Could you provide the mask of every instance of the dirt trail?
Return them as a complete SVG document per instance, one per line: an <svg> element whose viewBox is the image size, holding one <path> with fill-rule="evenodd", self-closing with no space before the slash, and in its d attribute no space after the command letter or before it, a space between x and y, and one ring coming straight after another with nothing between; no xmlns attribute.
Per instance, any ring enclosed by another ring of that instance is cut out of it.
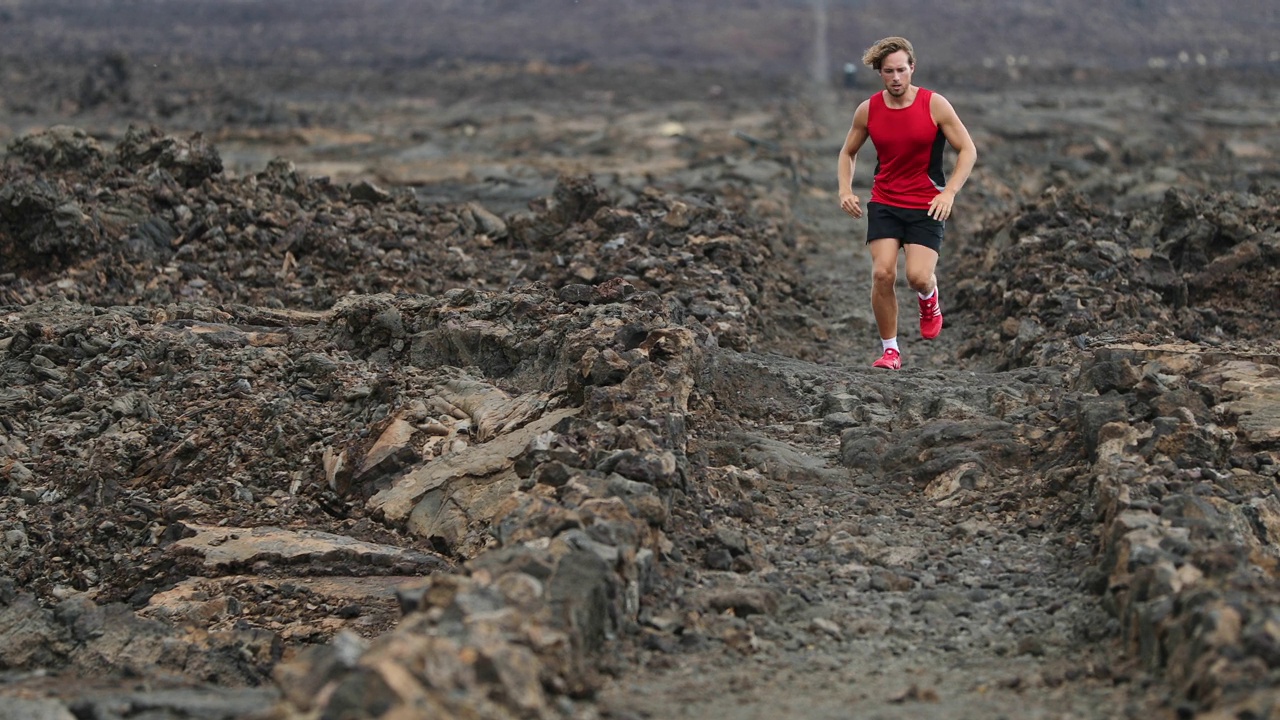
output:
<svg viewBox="0 0 1280 720"><path fill-rule="evenodd" d="M973 493L956 493L937 479L926 488L912 482L904 467L959 447L948 432L999 433L1007 420L1046 427L1051 420L1035 414L1035 405L1063 384L1055 370L984 374L958 368L954 351L977 319L951 315L940 341L926 346L915 331L912 296L899 277L906 370L895 374L871 370L876 335L868 304L870 270L859 241L865 226L842 215L832 193L836 153L847 126L846 99L827 92L813 102L829 135L803 145L803 163L818 189L799 191L793 210L813 249L803 271L810 282L827 289L821 306L807 309L830 336L819 348L798 341L792 350L821 357L818 364L774 354L722 355L717 366L719 409L742 423L700 437L712 471L727 476L726 484L710 483L711 509L701 514L713 547L737 543L754 568L700 569L674 581L667 608L653 612L654 627L683 626L679 646L644 641L627 660L637 666L601 693L600 710L605 717L700 718L1000 718L1114 717L1138 711L1132 684L1115 663L1114 624L1079 578L1091 560L1088 529L1021 501L1020 488L1034 481L1013 462L977 478ZM841 430L889 436L887 453L866 452L858 470L858 442L841 442ZM737 487L754 499L756 509L745 518L717 513ZM901 451L922 450L916 458L890 458L897 437ZM860 162L859 187L866 187L868 165ZM772 422L769 413L758 398L773 395ZM952 466L965 476L963 458L954 455Z"/></svg>

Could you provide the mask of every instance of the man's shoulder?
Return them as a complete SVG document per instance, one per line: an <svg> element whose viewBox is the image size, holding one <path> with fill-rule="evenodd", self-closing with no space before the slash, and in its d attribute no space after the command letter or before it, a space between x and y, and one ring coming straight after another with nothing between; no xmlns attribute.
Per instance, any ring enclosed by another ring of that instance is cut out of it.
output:
<svg viewBox="0 0 1280 720"><path fill-rule="evenodd" d="M931 108L947 107L951 106L949 100L940 92L929 90L929 102Z"/></svg>

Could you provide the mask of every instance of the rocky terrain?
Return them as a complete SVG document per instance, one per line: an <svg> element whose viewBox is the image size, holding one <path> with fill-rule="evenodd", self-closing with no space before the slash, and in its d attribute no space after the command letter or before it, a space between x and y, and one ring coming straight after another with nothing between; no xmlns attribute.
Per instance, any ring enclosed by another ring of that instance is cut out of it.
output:
<svg viewBox="0 0 1280 720"><path fill-rule="evenodd" d="M258 22L265 37L307 38L297 14L264 18L265 5L204 3L181 37L209 31L164 69L140 61L159 36L135 14L15 2L0 6L0 32L18 42L55 38L66 55L10 54L0 117L0 607L0 717L9 718L838 718L1269 718L1280 708L1280 317L1269 301L1280 281L1280 97L1264 49L1227 77L1194 61L1147 68L1144 55L1106 71L1081 64L954 65L916 80L949 96L982 152L948 233L940 275L947 329L932 343L914 336L909 290L902 287L904 371L872 371L876 345L861 231L837 206L833 164L854 107L873 88L814 85L799 50L786 73L745 72L706 49L688 69L596 61L596 56L487 57L471 50L388 74L356 51L344 64L293 51L273 65L246 44L206 74L188 63L229 44L216 33ZM322 4L313 21L348 40L376 38L386 18L337 22ZM444 13L461 47L485 3ZM110 23L137 21L134 45L104 55ZM1151 47L1182 43L1173 7ZM1197 15L1208 44L1234 25ZM786 6L772 22L811 21L807 5ZM1274 8L1240 14L1266 28Z"/></svg>

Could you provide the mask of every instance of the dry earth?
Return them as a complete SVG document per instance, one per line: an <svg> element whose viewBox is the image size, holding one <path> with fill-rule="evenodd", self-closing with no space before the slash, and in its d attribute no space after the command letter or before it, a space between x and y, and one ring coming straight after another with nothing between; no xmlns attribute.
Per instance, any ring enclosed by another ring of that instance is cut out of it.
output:
<svg viewBox="0 0 1280 720"><path fill-rule="evenodd" d="M910 293L902 287L905 370L872 372L876 346L860 230L835 205L834 160L851 112L870 87L835 90L770 75L592 64L442 62L391 77L361 64L220 65L215 73L141 71L129 54L62 63L29 55L6 59L0 221L0 717L920 718L1273 717L1280 702L1280 492L1280 315L1271 308L1280 254L1280 103L1274 66L1115 70L1011 65L918 76L958 106L983 154L949 233L941 274L947 329L932 343L911 336ZM0 29L49 28L30 4L10 3Z"/></svg>

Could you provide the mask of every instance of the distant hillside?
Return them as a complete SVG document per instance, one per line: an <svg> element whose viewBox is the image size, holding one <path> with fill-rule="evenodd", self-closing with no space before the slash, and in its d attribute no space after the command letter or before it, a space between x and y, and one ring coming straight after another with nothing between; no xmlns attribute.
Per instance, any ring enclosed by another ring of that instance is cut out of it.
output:
<svg viewBox="0 0 1280 720"><path fill-rule="evenodd" d="M167 55L254 64L278 60L283 52L292 62L390 64L462 60L578 62L708 66L786 74L809 73L814 63L820 0L0 0L0 57L54 51L69 59L118 50L137 56ZM1254 0L1212 3L1197 0L955 0L945 3L923 0L875 3L864 0L826 0L826 65L832 74L879 36L903 34L915 41L922 62L970 69L1020 63L1031 66L1137 67L1157 58L1173 63L1280 65L1280 1Z"/></svg>

